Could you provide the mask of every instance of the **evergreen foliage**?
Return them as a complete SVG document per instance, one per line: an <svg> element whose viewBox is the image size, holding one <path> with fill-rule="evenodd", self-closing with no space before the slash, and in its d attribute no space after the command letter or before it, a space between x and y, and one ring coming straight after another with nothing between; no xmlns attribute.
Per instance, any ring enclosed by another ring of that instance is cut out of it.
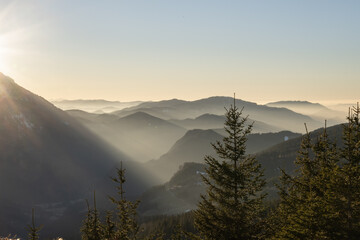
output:
<svg viewBox="0 0 360 240"><path fill-rule="evenodd" d="M338 224L341 228L341 235L347 239L360 239L360 123L359 119L360 115L360 108L358 103L357 106L349 110L348 123L344 125L344 133L343 135L344 147L341 152L342 161L342 167L338 178L336 179L337 189L336 193L339 199L339 215L340 220Z"/></svg>
<svg viewBox="0 0 360 240"><path fill-rule="evenodd" d="M275 213L276 217L272 217L270 227L274 239L360 239L360 129L359 116L360 112L359 105L349 110L348 123L343 125L343 137L344 147L340 149L335 146L329 139L325 129L323 134L317 139L315 143L311 143L309 133L304 136L296 163L299 167L298 173L294 178L283 172L279 188L280 192L280 203L279 207Z"/></svg>
<svg viewBox="0 0 360 240"><path fill-rule="evenodd" d="M42 228L42 226L36 227L35 222L35 211L33 207L32 212L32 224L30 225L28 225L28 239L31 240L38 240L39 238L39 232Z"/></svg>
<svg viewBox="0 0 360 240"><path fill-rule="evenodd" d="M197 233L194 227L194 215L192 211L177 215L163 215L159 216L143 217L141 225L142 230L139 235L139 239L167 239L183 237L183 239L192 239L190 235Z"/></svg>
<svg viewBox="0 0 360 240"><path fill-rule="evenodd" d="M95 208L91 209L87 200L86 201L88 210L87 212L87 216L83 223L83 225L81 229L82 235L82 240L97 240L101 239L102 235L102 227L99 216L99 213L96 206L96 194L94 190L94 207Z"/></svg>
<svg viewBox="0 0 360 240"><path fill-rule="evenodd" d="M260 193L265 184L263 177L263 172L260 165L256 160L254 156L245 155L247 135L251 132L252 125L246 125L247 117L242 117L242 112L235 105L235 96L234 103L226 113L225 131L228 135L224 137L222 142L219 141L212 145L216 152L218 157L206 156L205 161L207 165L206 171L207 175L203 176L203 180L208 187L207 194L201 196L202 199L198 206L198 210L195 211L195 225L203 239L258 239L261 231L260 225L262 221L263 201L265 195Z"/></svg>
<svg viewBox="0 0 360 240"><path fill-rule="evenodd" d="M282 171L281 183L279 186L280 204L272 220L272 230L274 235L273 239L337 239L336 227L337 215L336 204L334 180L339 171L339 154L335 144L330 141L326 132L326 126L323 133L318 137L315 143L311 142L310 134L308 132L303 138L296 162L299 167L297 175L293 177Z"/></svg>
<svg viewBox="0 0 360 240"><path fill-rule="evenodd" d="M113 238L115 233L115 227L116 227L115 223L113 219L113 215L111 211L107 211L106 214L106 216L104 224L102 224L102 231L103 239L107 239L109 240Z"/></svg>
<svg viewBox="0 0 360 240"><path fill-rule="evenodd" d="M118 197L108 197L116 206L116 219L112 218L114 214L110 211L107 211L104 223L101 222L100 218L99 213L96 206L96 196L94 191L94 208L90 208L88 201L86 201L88 209L86 218L81 229L82 235L82 240L128 240L137 239L137 235L139 231L139 226L137 222L137 215L136 211L139 201L134 203L125 199L125 192L123 189L123 185L125 182L125 169L123 169L121 163L121 167L117 171L117 177L112 178L113 181L118 184L117 188L118 192Z"/></svg>
<svg viewBox="0 0 360 240"><path fill-rule="evenodd" d="M117 177L111 178L117 185L117 189L118 197L109 197L111 201L115 204L117 210L116 214L116 218L115 225L116 229L114 233L114 240L129 240L136 239L140 229L137 220L137 214L136 210L140 202L139 201L133 202L126 200L125 195L124 187L123 186L126 180L125 177L125 169L123 169L121 162L121 167L117 171Z"/></svg>

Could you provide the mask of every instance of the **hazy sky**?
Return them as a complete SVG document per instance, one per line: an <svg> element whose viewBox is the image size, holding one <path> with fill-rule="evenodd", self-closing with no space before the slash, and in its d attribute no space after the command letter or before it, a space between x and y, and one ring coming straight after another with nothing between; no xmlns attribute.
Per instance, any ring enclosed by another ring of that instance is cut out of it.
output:
<svg viewBox="0 0 360 240"><path fill-rule="evenodd" d="M231 96L234 91L240 99L258 102L281 100L341 101L360 100L360 1L302 0L259 0L237 1L187 0L138 1L104 0L42 0L10 1L0 0L0 71L13 78L20 85L48 99L95 99L99 98L124 101L137 100L155 100L175 98L192 100L215 95Z"/></svg>

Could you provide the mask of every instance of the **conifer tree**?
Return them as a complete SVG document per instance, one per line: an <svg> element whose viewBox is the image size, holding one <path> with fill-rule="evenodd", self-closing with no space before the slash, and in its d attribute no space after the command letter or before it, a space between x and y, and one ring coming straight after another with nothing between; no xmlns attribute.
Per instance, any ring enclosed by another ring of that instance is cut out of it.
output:
<svg viewBox="0 0 360 240"><path fill-rule="evenodd" d="M83 225L80 230L80 231L82 234L81 239L82 237L82 240L92 239L91 235L93 219L93 213L90 207L88 200L86 200L87 208L87 215L84 221L83 220Z"/></svg>
<svg viewBox="0 0 360 240"><path fill-rule="evenodd" d="M183 226L181 224L177 224L174 231L171 235L170 240L195 240L196 238L196 237L194 238L195 235L191 233L187 232L183 230Z"/></svg>
<svg viewBox="0 0 360 240"><path fill-rule="evenodd" d="M105 222L106 223L102 224L102 228L103 238L109 240L113 239L114 238L115 230L115 222L113 220L113 215L111 211L107 211L106 214Z"/></svg>
<svg viewBox="0 0 360 240"><path fill-rule="evenodd" d="M274 221L273 226L274 239L336 239L339 237L336 231L337 212L336 207L336 197L334 194L335 189L334 181L335 177L339 171L339 155L336 146L329 139L325 128L323 134L319 136L315 143L312 143L308 132L303 138L298 156L296 162L299 167L297 175L293 177L283 171L279 187L280 193L280 205L275 213L275 216L271 219Z"/></svg>
<svg viewBox="0 0 360 240"><path fill-rule="evenodd" d="M92 210L87 200L86 201L88 210L86 219L84 221L83 226L81 229L82 235L82 239L85 240L97 240L102 239L102 225L100 221L99 214L99 213L96 206L96 194L94 190L94 207Z"/></svg>
<svg viewBox="0 0 360 240"><path fill-rule="evenodd" d="M343 231L342 233L345 239L360 239L360 123L359 119L360 115L360 108L358 103L357 106L349 110L348 123L344 125L344 133L343 135L344 147L341 152L343 162L342 164L340 177L339 177L337 182L338 186L337 187L340 200L339 208L340 212L340 220L339 224L341 224Z"/></svg>
<svg viewBox="0 0 360 240"><path fill-rule="evenodd" d="M42 228L42 226L36 227L35 222L35 211L33 207L32 212L32 224L30 225L28 225L28 239L31 240L38 240L39 238L39 232Z"/></svg>
<svg viewBox="0 0 360 240"><path fill-rule="evenodd" d="M246 155L246 143L248 134L251 132L252 125L246 125L247 117L242 117L242 110L239 111L235 104L235 96L234 103L226 112L225 130L227 135L222 142L219 141L212 145L216 152L217 158L210 156L205 156L205 161L207 165L206 174L202 179L208 187L207 194L201 196L202 199L198 206L198 210L195 211L195 226L199 231L202 239L226 239L230 240L234 239L257 239L260 232L260 224L262 220L261 216L263 199L265 195L260 193L265 184L263 177L263 171L254 156Z"/></svg>
<svg viewBox="0 0 360 240"><path fill-rule="evenodd" d="M115 222L116 230L114 234L114 240L129 240L136 239L139 232L139 226L137 222L137 214L136 210L140 202L139 201L133 202L126 200L125 195L124 186L123 186L126 180L125 177L125 169L123 169L121 162L121 167L117 171L117 177L112 178L113 182L117 183L118 197L109 197L112 202L116 205L117 210L116 214L118 219Z"/></svg>

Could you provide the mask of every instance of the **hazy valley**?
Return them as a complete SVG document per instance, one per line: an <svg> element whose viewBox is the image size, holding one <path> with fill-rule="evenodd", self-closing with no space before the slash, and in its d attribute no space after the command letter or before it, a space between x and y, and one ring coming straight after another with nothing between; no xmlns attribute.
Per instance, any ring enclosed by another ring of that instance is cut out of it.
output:
<svg viewBox="0 0 360 240"><path fill-rule="evenodd" d="M55 106L39 96L33 94L15 83L11 78L0 74L0 186L2 194L0 201L0 235L15 234L23 235L24 231L18 226L26 226L30 217L30 210L35 206L38 216L37 221L46 225L43 231L44 236L60 235L69 239L78 238L82 219L86 211L85 199L89 199L94 190L97 194L99 210L109 208L108 194L114 194L115 190L110 179L121 161L126 169L126 194L131 199L140 199L139 216L150 216L180 214L195 209L200 198L200 194L206 192L201 176L204 172L204 155L216 155L211 144L221 140L227 134L223 129L225 119L224 112L234 102L232 97L212 97L195 101L169 100L157 102L136 102L128 103L110 102L103 100L91 100L54 102ZM329 126L340 123L338 112L318 104L298 102L282 102L262 105L237 99L235 103L249 118L247 124L253 123L253 132L247 137L246 148L247 154L254 154L263 166L268 184L264 191L268 193L270 198L276 198L276 190L273 184L280 175L280 168L292 173L295 168L294 164L306 123L314 138L321 133L324 120L316 117L319 112L325 112L334 116L328 124L328 135L340 143L342 129L341 125ZM70 105L76 109L67 109ZM105 113L104 109L113 110Z"/></svg>

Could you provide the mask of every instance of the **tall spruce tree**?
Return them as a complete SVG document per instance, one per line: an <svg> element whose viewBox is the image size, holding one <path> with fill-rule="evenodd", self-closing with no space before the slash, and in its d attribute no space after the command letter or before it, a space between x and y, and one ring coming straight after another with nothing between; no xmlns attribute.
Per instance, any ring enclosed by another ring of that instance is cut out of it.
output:
<svg viewBox="0 0 360 240"><path fill-rule="evenodd" d="M117 185L118 194L117 197L109 197L110 199L115 205L117 209L116 216L117 214L117 218L115 222L116 229L114 235L114 240L131 240L136 239L140 228L137 222L137 208L140 202L138 201L133 202L128 200L125 198L124 183L126 182L125 175L125 169L123 169L121 162L121 167L117 171L117 177L111 178Z"/></svg>
<svg viewBox="0 0 360 240"><path fill-rule="evenodd" d="M338 216L336 206L337 199L334 193L336 189L334 181L339 171L339 154L335 145L329 139L325 128L323 134L320 135L314 143L312 143L309 133L304 136L302 141L300 150L295 163L299 166L296 176L293 177L283 171L279 187L280 193L280 204L272 219L275 223L273 225L273 239L338 239L339 236L336 227Z"/></svg>
<svg viewBox="0 0 360 240"><path fill-rule="evenodd" d="M42 226L36 227L35 222L35 210L33 207L32 212L32 224L30 225L28 225L28 239L31 240L38 240L39 238L39 232L42 228Z"/></svg>
<svg viewBox="0 0 360 240"><path fill-rule="evenodd" d="M240 112L235 104L235 96L234 103L229 109L226 109L226 115L225 129L227 136L223 138L222 142L219 141L212 145L216 152L217 158L210 156L205 156L205 161L207 165L206 171L206 175L203 176L203 180L208 187L207 194L201 196L202 199L195 213L195 225L203 239L225 239L229 240L242 239L257 239L261 231L260 224L262 220L263 200L265 195L261 193L265 183L261 166L254 157L246 154L246 143L248 134L250 134L252 128L252 124L246 125L247 117L242 117L242 109Z"/></svg>
<svg viewBox="0 0 360 240"><path fill-rule="evenodd" d="M291 223L297 215L296 210L301 200L298 193L298 187L302 187L302 185L298 184L298 180L293 177L282 170L282 174L280 178L280 184L278 185L280 200L280 204L274 213L271 219L272 223L271 226L273 227L272 232L274 235L274 239L290 239L295 236L293 236L293 231ZM300 172L304 172L308 174L314 172L309 170L313 168L310 158L311 144L310 134L309 136L308 132L303 138L301 143L301 147L298 154L296 163L300 164L304 163L303 167L299 169Z"/></svg>
<svg viewBox="0 0 360 240"><path fill-rule="evenodd" d="M340 220L339 224L341 224L343 232L344 239L360 239L360 123L359 119L360 115L360 108L358 102L357 106L349 110L348 123L344 124L343 135L344 147L341 152L343 163L342 162L341 173L337 181L337 194L339 194L340 202L339 206Z"/></svg>
<svg viewBox="0 0 360 240"><path fill-rule="evenodd" d="M99 213L97 209L96 202L96 194L94 190L93 202L94 200L94 208L90 208L90 206L87 200L86 200L88 212L87 210L87 216L85 220L83 221L83 225L80 231L81 231L82 235L82 240L97 240L102 239L102 225L100 221Z"/></svg>

